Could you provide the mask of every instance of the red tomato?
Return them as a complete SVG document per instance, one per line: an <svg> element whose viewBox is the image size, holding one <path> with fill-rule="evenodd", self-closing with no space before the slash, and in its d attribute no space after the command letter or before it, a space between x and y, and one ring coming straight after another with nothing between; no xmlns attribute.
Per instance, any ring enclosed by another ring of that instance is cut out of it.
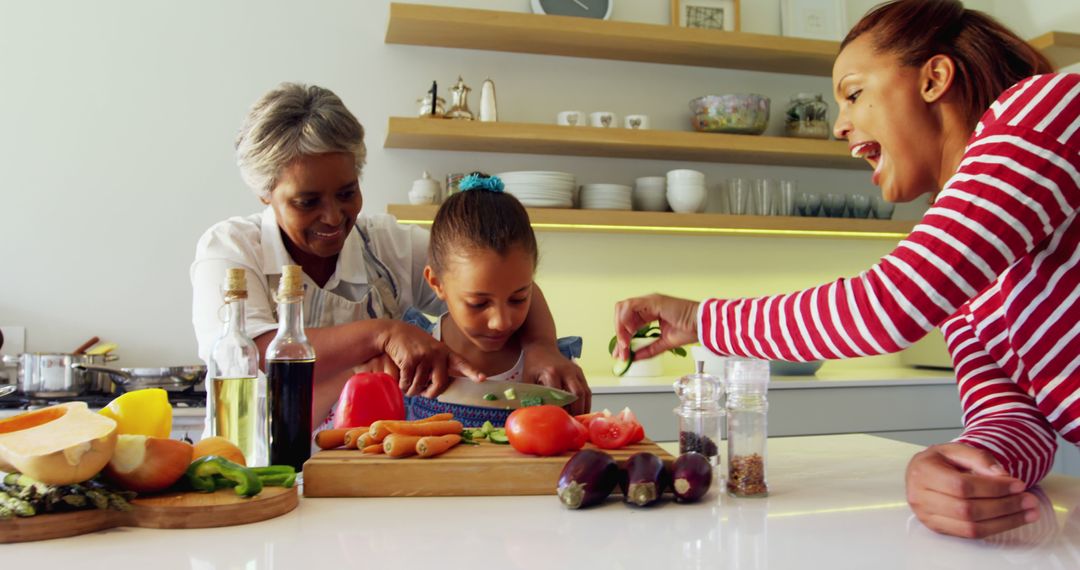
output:
<svg viewBox="0 0 1080 570"><path fill-rule="evenodd" d="M573 418L579 422L587 428L588 428L591 422L597 418L604 416L604 412L594 412L586 414L579 414Z"/></svg>
<svg viewBox="0 0 1080 570"><path fill-rule="evenodd" d="M580 450L589 440L589 431L587 426L575 419L573 422L577 432L577 436L575 440L575 446L572 450Z"/></svg>
<svg viewBox="0 0 1080 570"><path fill-rule="evenodd" d="M625 407L616 417L621 420L625 422L635 424L639 423L635 415L629 407Z"/></svg>
<svg viewBox="0 0 1080 570"><path fill-rule="evenodd" d="M573 418L561 407L549 405L520 408L511 413L506 422L505 427L510 445L516 450L522 453L544 456L558 455L565 451L579 448L580 433Z"/></svg>
<svg viewBox="0 0 1080 570"><path fill-rule="evenodd" d="M615 417L602 417L594 420L589 427L591 440L594 445L606 449L619 449L629 444L634 433L634 425L623 421Z"/></svg>
<svg viewBox="0 0 1080 570"><path fill-rule="evenodd" d="M643 440L645 436L644 428L638 423L634 423L629 443L634 444L639 442Z"/></svg>

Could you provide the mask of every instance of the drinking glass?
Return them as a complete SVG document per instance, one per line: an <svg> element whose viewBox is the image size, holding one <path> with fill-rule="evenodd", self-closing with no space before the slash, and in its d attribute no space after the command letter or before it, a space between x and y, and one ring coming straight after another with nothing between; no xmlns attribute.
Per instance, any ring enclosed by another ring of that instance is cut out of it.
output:
<svg viewBox="0 0 1080 570"><path fill-rule="evenodd" d="M811 192L802 192L797 196L796 200L800 215L808 217L817 217L821 208L821 199L820 194Z"/></svg>
<svg viewBox="0 0 1080 570"><path fill-rule="evenodd" d="M776 215L785 216L796 216L795 200L796 182L792 180L780 180L777 198L775 201L776 207Z"/></svg>
<svg viewBox="0 0 1080 570"><path fill-rule="evenodd" d="M778 181L771 179L755 179L753 185L753 215L764 216L774 215L774 197L777 195L779 186Z"/></svg>
<svg viewBox="0 0 1080 570"><path fill-rule="evenodd" d="M727 183L728 214L743 215L747 214L750 190L750 180L745 178L730 178Z"/></svg>

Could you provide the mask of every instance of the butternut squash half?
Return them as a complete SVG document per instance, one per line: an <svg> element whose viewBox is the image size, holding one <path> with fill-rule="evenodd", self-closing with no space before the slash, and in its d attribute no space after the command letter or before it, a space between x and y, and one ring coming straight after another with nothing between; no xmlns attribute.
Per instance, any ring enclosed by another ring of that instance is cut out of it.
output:
<svg viewBox="0 0 1080 570"><path fill-rule="evenodd" d="M77 483L89 479L102 470L112 457L117 442L116 421L91 411L84 402L71 402L28 412L0 420L0 470L19 472L47 484L62 485Z"/></svg>

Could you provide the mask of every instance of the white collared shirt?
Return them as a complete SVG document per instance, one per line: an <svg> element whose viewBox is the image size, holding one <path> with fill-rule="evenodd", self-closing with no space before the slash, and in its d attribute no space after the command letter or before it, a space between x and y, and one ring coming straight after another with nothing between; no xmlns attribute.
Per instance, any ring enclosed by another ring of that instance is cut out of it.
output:
<svg viewBox="0 0 1080 570"><path fill-rule="evenodd" d="M224 318L222 289L226 270L231 267L243 267L247 274L248 298L246 302L247 334L253 338L277 328L276 305L272 296L271 278L276 282L283 265L295 264L284 245L273 209L269 206L260 213L242 217L233 217L214 225L204 233L198 242L190 274L193 290L192 312L200 359L206 361L214 343L222 332ZM422 277L426 263L429 233L420 227L399 225L392 216L384 214L359 214L356 222L368 235L375 255L392 275L397 285L397 301L402 309L412 306L430 314L439 314L446 309ZM313 295L321 291L352 301L360 301L369 290L369 272L364 259L364 245L359 233L351 230L338 257L336 270L321 289L305 274L304 320L326 326L344 324L356 318L328 312L323 315L311 315Z"/></svg>

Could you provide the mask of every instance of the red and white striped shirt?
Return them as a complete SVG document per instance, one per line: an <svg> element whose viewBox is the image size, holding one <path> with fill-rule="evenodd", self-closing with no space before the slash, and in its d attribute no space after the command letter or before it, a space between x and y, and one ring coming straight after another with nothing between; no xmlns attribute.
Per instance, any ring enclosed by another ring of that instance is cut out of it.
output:
<svg viewBox="0 0 1080 570"><path fill-rule="evenodd" d="M942 328L956 369L965 429L957 441L991 452L1011 474L1034 486L1050 470L1056 448L1055 430L1067 440L1080 446L1080 227L1075 216L1080 203L1080 74L1052 74L1028 78L1006 91L983 116L967 146L960 166L912 233L878 263L858 276L787 295L728 300L710 299L701 304L698 316L700 342L718 354L793 361L844 358L896 352L915 342L934 326Z"/></svg>

